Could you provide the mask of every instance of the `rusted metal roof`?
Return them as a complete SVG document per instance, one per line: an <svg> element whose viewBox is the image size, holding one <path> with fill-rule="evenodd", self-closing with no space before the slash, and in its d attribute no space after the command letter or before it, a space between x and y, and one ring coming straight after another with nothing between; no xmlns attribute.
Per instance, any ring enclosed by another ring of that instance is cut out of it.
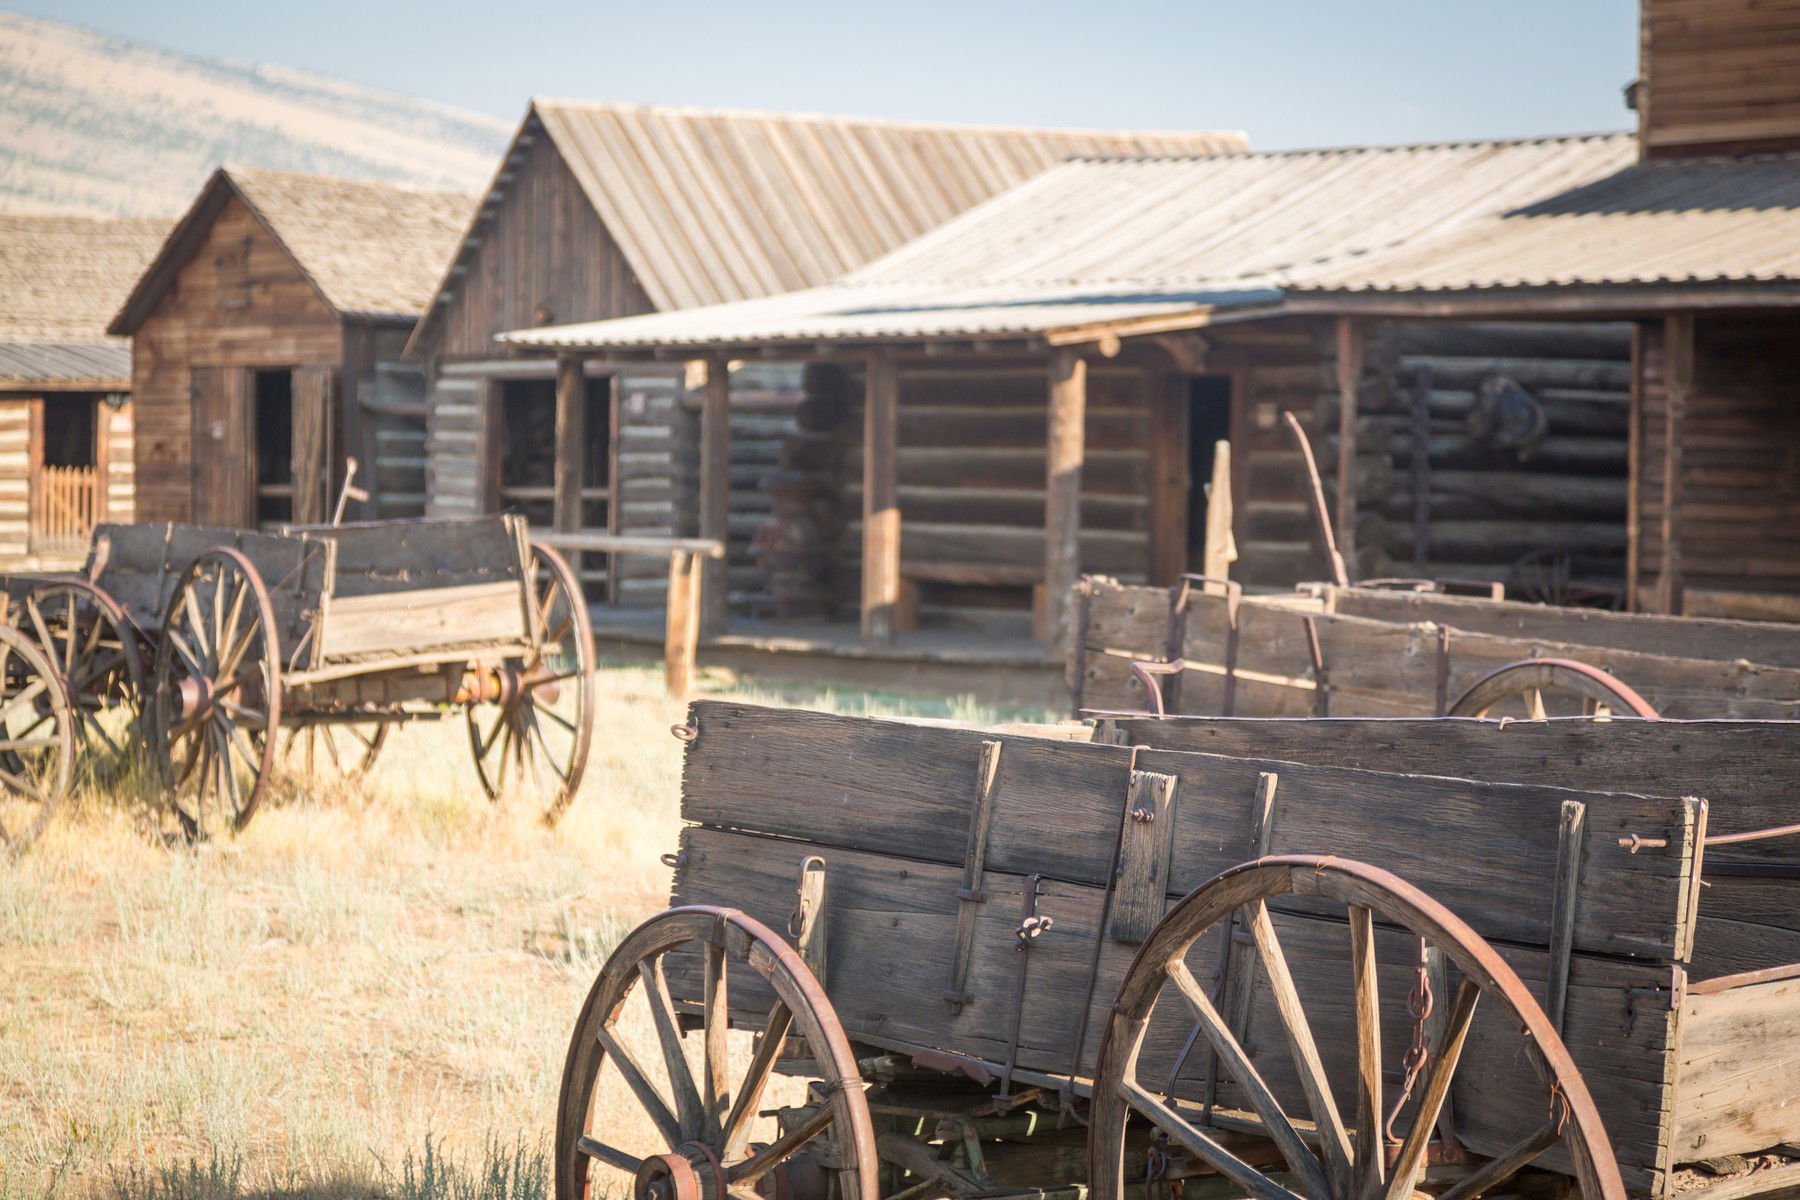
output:
<svg viewBox="0 0 1800 1200"><path fill-rule="evenodd" d="M104 336L108 321L156 251L170 224L165 220L118 220L81 217L0 215L0 387L42 387L70 385L110 389L129 387L129 343Z"/></svg>
<svg viewBox="0 0 1800 1200"><path fill-rule="evenodd" d="M1278 302L1284 289L1334 263L1348 262L1588 184L1620 170L1636 158L1630 135L1595 136L1262 154L1080 159L1053 168L828 286L759 301L502 335L505 343L543 347L695 346L825 339L1006 336L1191 319L1197 325L1229 309L1255 310Z"/></svg>
<svg viewBox="0 0 1800 1200"><path fill-rule="evenodd" d="M110 327L113 333L132 334L195 250L228 198L237 196L258 216L333 310L343 317L415 320L430 297L448 259L474 211L476 198L459 194L421 191L406 187L236 166L220 167L168 237L150 268L143 274Z"/></svg>
<svg viewBox="0 0 1800 1200"><path fill-rule="evenodd" d="M1661 285L1800 284L1800 153L1744 159L1659 160L1634 164L1581 187L1500 212L1441 235L1417 239L1399 248L1311 273L1292 294L1343 292L1456 292L1491 289L1644 287Z"/></svg>

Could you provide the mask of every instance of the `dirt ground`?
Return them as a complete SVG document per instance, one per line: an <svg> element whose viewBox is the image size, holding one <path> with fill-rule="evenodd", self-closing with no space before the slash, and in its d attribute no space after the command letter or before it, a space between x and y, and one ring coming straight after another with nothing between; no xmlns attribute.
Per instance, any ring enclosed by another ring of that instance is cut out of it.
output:
<svg viewBox="0 0 1800 1200"><path fill-rule="evenodd" d="M0 1200L101 1196L130 1200L236 1200L242 1196L521 1199L547 1194L547 1145L570 1026L599 965L623 933L665 904L669 874L658 858L676 842L680 745L668 730L682 715L649 668L603 667L596 741L581 795L554 831L523 805L491 804L477 787L460 719L399 729L374 771L359 784L290 778L236 839L195 848L167 845L141 798L83 795L21 860L0 869ZM845 711L995 718L968 702L820 690L767 692L712 674L706 687L747 699Z"/></svg>

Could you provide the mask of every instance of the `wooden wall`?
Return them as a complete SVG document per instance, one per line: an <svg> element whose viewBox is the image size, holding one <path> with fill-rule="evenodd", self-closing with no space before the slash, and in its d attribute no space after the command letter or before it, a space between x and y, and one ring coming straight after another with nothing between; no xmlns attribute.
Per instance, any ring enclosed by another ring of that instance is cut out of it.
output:
<svg viewBox="0 0 1800 1200"><path fill-rule="evenodd" d="M118 524L137 521L134 446L135 406L129 401L117 408L102 401L98 406L99 434L107 440L107 474L104 520Z"/></svg>
<svg viewBox="0 0 1800 1200"><path fill-rule="evenodd" d="M32 550L30 530L32 465L35 457L31 443L31 410L34 403L80 402L96 405L96 436L104 442L104 451L95 455L106 467L103 521L130 522L136 518L133 449L133 407L128 401L117 409L92 392L60 396L56 394L0 394L0 562L22 569L60 569L70 565L65 556L54 556L51 562Z"/></svg>
<svg viewBox="0 0 1800 1200"><path fill-rule="evenodd" d="M426 416L424 367L401 357L412 326L409 322L347 322L344 327L344 362L342 382L345 437L344 452L359 459L357 484L372 493L369 503L351 506L352 519L392 519L424 516L426 507Z"/></svg>
<svg viewBox="0 0 1800 1200"><path fill-rule="evenodd" d="M1671 358L1668 336L1685 322L1645 322L1640 328L1638 371L1640 445L1637 478L1638 607L1697 615L1800 616L1800 319L1789 317L1719 316L1694 319L1691 377L1672 430L1679 450L1675 471L1673 596L1665 595L1664 490L1671 430L1669 400L1672 379L1681 373L1681 355Z"/></svg>
<svg viewBox="0 0 1800 1200"><path fill-rule="evenodd" d="M1638 107L1643 154L1652 158L1790 150L1800 147L1800 0L1643 0Z"/></svg>
<svg viewBox="0 0 1800 1200"><path fill-rule="evenodd" d="M191 418L190 373L194 367L340 367L344 351L339 320L250 210L235 196L227 202L200 247L134 335L133 392L142 434L136 441L137 520L187 521L192 511L194 480L194 430Z"/></svg>
<svg viewBox="0 0 1800 1200"><path fill-rule="evenodd" d="M0 396L0 557L22 561L29 553L30 477L31 473L30 434L32 396Z"/></svg>

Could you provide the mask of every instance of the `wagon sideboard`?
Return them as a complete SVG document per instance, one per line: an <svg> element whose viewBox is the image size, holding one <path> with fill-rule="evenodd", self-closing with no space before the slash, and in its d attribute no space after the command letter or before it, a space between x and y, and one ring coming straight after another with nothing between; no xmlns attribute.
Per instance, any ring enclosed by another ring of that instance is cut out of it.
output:
<svg viewBox="0 0 1800 1200"><path fill-rule="evenodd" d="M1605 670L1637 691L1664 717L1788 719L1800 717L1800 667L1785 664L1796 650L1780 630L1726 658L1719 628L1749 623L1654 618L1662 645L1652 651L1652 633L1615 624L1598 626L1512 610L1531 606L1429 597L1411 606L1354 590L1324 596L1229 597L1194 588L1177 605L1178 592L1087 577L1077 587L1078 626L1069 649L1068 679L1076 712L1145 711L1148 698L1131 673L1132 661L1184 663L1161 690L1170 712L1276 717L1331 716L1430 716L1442 712L1486 673L1527 658L1571 658ZM1745 657L1766 644L1774 664Z"/></svg>
<svg viewBox="0 0 1800 1200"><path fill-rule="evenodd" d="M786 926L803 857L823 855L829 881L824 909L828 992L853 1038L899 1050L950 1050L1027 1080L1090 1075L1107 1013L1141 939L1169 903L1233 864L1268 853L1328 853L1372 862L1425 889L1494 943L1542 1002L1562 1010L1563 1034L1595 1094L1633 1191L1655 1192L1704 1131L1707 1155L1759 1149L1799 1134L1794 1114L1734 1126L1711 1116L1693 1130L1678 1121L1677 1049L1684 1022L1715 1038L1721 1025L1685 984L1691 959L1710 975L1765 968L1800 939L1696 902L1698 850L1708 816L1701 802L1518 783L1490 783L769 710L720 702L695 704L683 786L684 831L675 900L738 907L778 929ZM1482 1014L1467 1052L1497 1069L1457 1073L1457 1132L1476 1152L1498 1152L1544 1119L1518 1088L1516 1033L1495 1013ZM1303 991L1347 978L1347 926L1292 898L1272 907ZM1258 974L1233 953L1226 978L1256 1064L1287 1104L1303 1106ZM1410 951L1394 933L1382 942L1383 1023L1388 1045L1404 1046ZM1350 999L1320 990L1317 1030L1334 1078L1353 1070ZM1187 1027L1152 1026L1144 1075L1175 1065ZM1205 1086L1199 1062L1183 1065L1176 1094L1198 1100ZM1052 923L1020 954L1020 917L1033 909ZM747 1021L762 1017L753 981L731 990ZM690 965L671 980L690 1003L701 986ZM1580 806L1585 834L1569 851L1568 806ZM1735 1078L1753 1093L1761 1066L1752 1061ZM1127 820L1127 807L1161 814L1153 821ZM1638 854L1619 845L1637 834Z"/></svg>

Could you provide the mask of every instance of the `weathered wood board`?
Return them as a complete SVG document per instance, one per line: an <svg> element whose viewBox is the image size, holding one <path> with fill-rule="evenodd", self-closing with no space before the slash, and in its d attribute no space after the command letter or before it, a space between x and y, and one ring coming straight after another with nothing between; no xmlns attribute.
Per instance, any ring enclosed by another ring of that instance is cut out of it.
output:
<svg viewBox="0 0 1800 1200"><path fill-rule="evenodd" d="M1800 1139L1800 977L1745 984L1714 993L1685 995L1681 1003L1672 1148L1677 1160L1747 1152Z"/></svg>
<svg viewBox="0 0 1800 1200"><path fill-rule="evenodd" d="M510 582L515 591L525 572L523 523L520 517L505 514L466 519L400 520L296 530L301 537L331 541L336 547L336 574L332 595L342 598Z"/></svg>
<svg viewBox="0 0 1800 1200"><path fill-rule="evenodd" d="M1186 599L1185 625L1172 619L1170 593L1162 589L1135 589L1093 577L1083 581L1085 622L1070 664L1072 690L1081 709L1090 712L1145 710L1146 698L1129 673L1129 659L1164 661L1179 657L1188 664L1176 684L1163 687L1171 711L1222 713L1228 664L1232 677L1233 716L1433 716L1491 670L1533 656L1577 659L1611 673L1638 691L1664 716L1686 718L1790 719L1800 717L1800 669L1736 660L1678 658L1634 650L1471 632L1426 622L1407 624L1325 612L1321 604L1293 598L1245 598L1236 607L1237 627L1231 631L1229 599L1194 591ZM1324 699L1312 662L1309 628L1316 634L1325 672Z"/></svg>

